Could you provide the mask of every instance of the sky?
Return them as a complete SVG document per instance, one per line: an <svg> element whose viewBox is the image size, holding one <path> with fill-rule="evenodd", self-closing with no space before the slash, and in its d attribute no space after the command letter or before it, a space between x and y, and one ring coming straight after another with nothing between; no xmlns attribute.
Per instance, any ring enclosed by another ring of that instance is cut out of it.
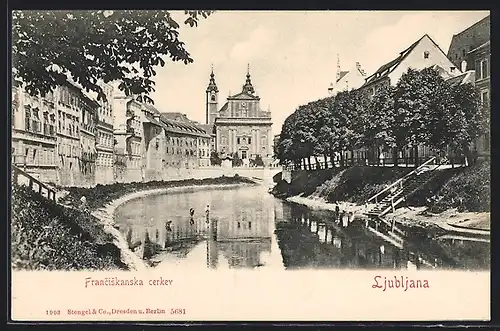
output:
<svg viewBox="0 0 500 331"><path fill-rule="evenodd" d="M488 11L282 11L217 11L207 19L200 21L198 27L181 26L179 38L183 41L194 62L186 65L180 62L169 62L163 67L157 68L156 89L151 96L160 112L184 112L190 119L205 123L205 93L212 65L219 90L219 108L224 104L228 95L240 92L246 79L247 65L249 65L252 82L257 93L261 98L261 108L272 112L273 134L279 134L283 122L298 106L327 96L328 85L335 79L338 53L342 70L352 68L358 61L368 75L393 58L415 41L427 33L446 54L453 36L488 15ZM183 12L175 12L173 16L183 22Z"/></svg>

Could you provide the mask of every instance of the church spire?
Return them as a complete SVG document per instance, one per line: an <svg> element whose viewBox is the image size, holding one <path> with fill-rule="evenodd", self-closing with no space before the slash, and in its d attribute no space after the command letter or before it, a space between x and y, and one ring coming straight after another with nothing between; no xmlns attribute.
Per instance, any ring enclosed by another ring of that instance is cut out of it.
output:
<svg viewBox="0 0 500 331"><path fill-rule="evenodd" d="M213 64L212 64L210 77L209 84L208 84L206 92L219 92L218 88L215 81L215 77L213 69Z"/></svg>
<svg viewBox="0 0 500 331"><path fill-rule="evenodd" d="M243 87L242 91L247 93L251 94L251 95L255 93L255 91L251 82L250 67L249 63L248 65L247 63L247 72L245 85L243 85Z"/></svg>

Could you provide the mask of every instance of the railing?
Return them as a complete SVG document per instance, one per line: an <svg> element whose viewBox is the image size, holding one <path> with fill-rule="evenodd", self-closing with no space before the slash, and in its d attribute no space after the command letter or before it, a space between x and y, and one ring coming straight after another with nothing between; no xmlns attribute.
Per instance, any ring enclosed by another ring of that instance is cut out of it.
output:
<svg viewBox="0 0 500 331"><path fill-rule="evenodd" d="M412 176L421 170L421 169L429 164L437 158L435 157L431 157L431 158L418 167L401 178L378 193L373 196L366 201L369 202L375 199L375 203L378 203L377 198L378 197L389 190L391 190L391 194L395 192L399 189L403 189L403 185L404 181L408 179L408 177Z"/></svg>
<svg viewBox="0 0 500 331"><path fill-rule="evenodd" d="M56 201L56 191L35 178L21 169L14 165L12 165L13 181L14 184L19 184L19 176L23 177L28 180L28 186L29 188L43 196L44 189L47 193L47 198L51 200ZM38 187L35 189L34 184Z"/></svg>

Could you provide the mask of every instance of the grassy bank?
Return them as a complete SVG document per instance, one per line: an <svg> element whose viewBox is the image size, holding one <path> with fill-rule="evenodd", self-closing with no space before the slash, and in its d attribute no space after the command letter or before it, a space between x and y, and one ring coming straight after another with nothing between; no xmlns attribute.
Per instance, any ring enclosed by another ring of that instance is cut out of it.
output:
<svg viewBox="0 0 500 331"><path fill-rule="evenodd" d="M112 237L104 231L103 226L92 216L79 210L64 207L42 197L23 186L14 186L12 190L12 216L11 220L12 266L14 270L72 270L95 269L103 270L126 269L120 260L120 251L113 243Z"/></svg>
<svg viewBox="0 0 500 331"><path fill-rule="evenodd" d="M368 167L355 166L341 170L338 168L321 170L305 171L300 171L295 174L290 185L285 181L279 181L272 191L275 195L284 198L299 195L303 197L316 197L323 198L327 202L343 201L357 203L364 203L367 199L381 190L386 186L410 171L410 169L400 168Z"/></svg>
<svg viewBox="0 0 500 331"><path fill-rule="evenodd" d="M290 184L282 180L277 183L272 192L276 197L285 198L300 195L304 197L321 198L330 203L340 201L362 204L369 198L410 171L412 169L398 168L368 167L355 166L347 169L334 169L307 171L300 171L295 173ZM490 163L486 160L469 167L443 170L435 172L431 180L405 202L408 206L428 206L430 212L439 213L451 208L456 208L460 211L479 212L489 212L491 196L490 185Z"/></svg>
<svg viewBox="0 0 500 331"><path fill-rule="evenodd" d="M61 203L70 205L79 206L81 197L85 196L90 209L93 210L103 207L108 203L127 194L145 190L159 189L166 188L188 186L222 185L226 184L255 183L249 179L236 175L233 177L226 177L224 176L216 178L179 180L175 181L158 181L144 182L122 183L116 183L108 185L97 185L92 188L79 188L77 187L65 188L68 193L65 197L60 200Z"/></svg>

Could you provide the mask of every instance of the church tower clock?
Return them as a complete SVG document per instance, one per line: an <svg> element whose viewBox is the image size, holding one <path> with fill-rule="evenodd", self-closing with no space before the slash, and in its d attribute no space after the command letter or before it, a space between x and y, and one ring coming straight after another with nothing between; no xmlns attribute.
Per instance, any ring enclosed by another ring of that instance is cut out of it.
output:
<svg viewBox="0 0 500 331"><path fill-rule="evenodd" d="M216 118L218 114L218 93L219 91L215 81L215 76L213 70L213 66L210 76L210 80L208 86L206 90L206 124L214 124Z"/></svg>

